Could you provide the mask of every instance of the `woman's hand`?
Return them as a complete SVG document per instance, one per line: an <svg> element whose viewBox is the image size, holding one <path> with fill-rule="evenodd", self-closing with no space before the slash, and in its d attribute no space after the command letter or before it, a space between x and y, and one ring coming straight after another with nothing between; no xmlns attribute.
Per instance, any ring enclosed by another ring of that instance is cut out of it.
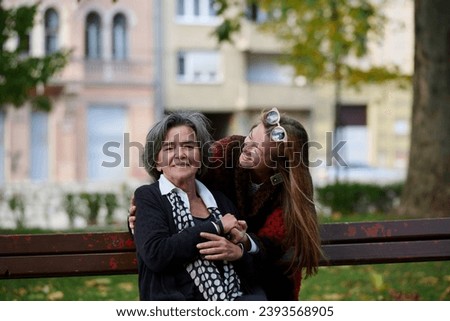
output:
<svg viewBox="0 0 450 321"><path fill-rule="evenodd" d="M230 231L234 228L240 227L239 226L238 221L234 215L229 213L228 213L223 216L222 217L221 219L223 227L223 233L226 234L230 233Z"/></svg>
<svg viewBox="0 0 450 321"><path fill-rule="evenodd" d="M247 227L248 227L246 221L242 220L238 220L237 223L237 227L235 227L227 234L229 235L228 239L234 243L236 244L241 243L245 243L248 241L248 237L246 233Z"/></svg>
<svg viewBox="0 0 450 321"><path fill-rule="evenodd" d="M213 261L218 260L235 261L239 259L243 256L243 249L242 247L231 242L224 237L209 233L205 232L201 232L200 236L206 239L207 241L197 244L197 249L198 247L200 253L205 259Z"/></svg>
<svg viewBox="0 0 450 321"><path fill-rule="evenodd" d="M128 220L128 225L133 235L134 233L134 232L136 221L136 209L134 195L133 195L130 201L130 206L128 212L129 213Z"/></svg>

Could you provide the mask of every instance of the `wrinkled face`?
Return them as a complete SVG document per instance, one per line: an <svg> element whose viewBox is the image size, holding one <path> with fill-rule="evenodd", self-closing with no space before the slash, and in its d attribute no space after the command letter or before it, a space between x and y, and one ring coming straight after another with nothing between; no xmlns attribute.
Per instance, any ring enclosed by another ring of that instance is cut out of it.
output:
<svg viewBox="0 0 450 321"><path fill-rule="evenodd" d="M273 162L270 158L270 152L274 149L275 143L270 141L265 129L264 124L260 123L250 131L249 135L245 138L244 145L242 152L239 159L239 163L241 167L249 169L256 169L256 170L274 166Z"/></svg>
<svg viewBox="0 0 450 321"><path fill-rule="evenodd" d="M199 143L196 139L196 135L194 131L191 127L183 125L171 128L167 133L161 149L157 156L157 170L162 172L170 181L176 185L178 182L190 179L194 179L197 172L201 166L201 153Z"/></svg>

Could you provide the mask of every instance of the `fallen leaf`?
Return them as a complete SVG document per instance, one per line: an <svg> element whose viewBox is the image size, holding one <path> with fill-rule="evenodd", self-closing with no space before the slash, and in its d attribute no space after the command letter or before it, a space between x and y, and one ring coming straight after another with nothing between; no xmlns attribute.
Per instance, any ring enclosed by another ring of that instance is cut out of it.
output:
<svg viewBox="0 0 450 321"><path fill-rule="evenodd" d="M107 278L97 278L93 279L85 281L85 285L89 287L94 287L103 286L111 284L111 279Z"/></svg>
<svg viewBox="0 0 450 321"><path fill-rule="evenodd" d="M27 294L27 290L24 288L19 288L17 291L18 295L21 296L25 296Z"/></svg>
<svg viewBox="0 0 450 321"><path fill-rule="evenodd" d="M420 299L420 297L418 293L406 293L397 291L393 289L392 289L390 290L389 291L389 295L390 294L393 300L402 301L416 301Z"/></svg>
<svg viewBox="0 0 450 321"><path fill-rule="evenodd" d="M420 284L425 285L436 285L438 283L439 279L436 277L432 276L428 276L428 277L421 278L419 281Z"/></svg>
<svg viewBox="0 0 450 321"><path fill-rule="evenodd" d="M62 300L64 296L64 293L61 291L58 291L50 293L47 295L47 299L51 301L58 300Z"/></svg>
<svg viewBox="0 0 450 321"><path fill-rule="evenodd" d="M372 271L370 274L370 277L372 284L376 291L380 291L384 289L385 287L383 275Z"/></svg>
<svg viewBox="0 0 450 321"><path fill-rule="evenodd" d="M130 292L134 290L134 284L130 282L123 282L125 283L120 283L119 282L118 287L121 289L125 291L126 291Z"/></svg>
<svg viewBox="0 0 450 321"><path fill-rule="evenodd" d="M440 294L439 300L442 301L446 301L450 299L450 287L447 287L441 295Z"/></svg>
<svg viewBox="0 0 450 321"><path fill-rule="evenodd" d="M344 298L344 294L334 293L330 294L324 294L323 297L324 300L334 301L338 301L343 299Z"/></svg>

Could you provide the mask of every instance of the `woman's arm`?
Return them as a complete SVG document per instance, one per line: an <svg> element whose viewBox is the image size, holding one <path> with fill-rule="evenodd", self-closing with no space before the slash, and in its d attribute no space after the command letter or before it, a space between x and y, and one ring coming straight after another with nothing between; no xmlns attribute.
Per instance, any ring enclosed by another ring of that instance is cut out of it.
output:
<svg viewBox="0 0 450 321"><path fill-rule="evenodd" d="M175 265L183 264L192 260L199 254L196 245L204 240L200 235L201 232L205 232L217 234L217 230L211 222L207 222L185 229L178 233L175 229L172 216L170 205L167 206L157 189L152 188L148 185L137 189L135 193L135 200L139 221L135 228L135 242L138 254L144 261L148 268L156 272L160 272Z"/></svg>

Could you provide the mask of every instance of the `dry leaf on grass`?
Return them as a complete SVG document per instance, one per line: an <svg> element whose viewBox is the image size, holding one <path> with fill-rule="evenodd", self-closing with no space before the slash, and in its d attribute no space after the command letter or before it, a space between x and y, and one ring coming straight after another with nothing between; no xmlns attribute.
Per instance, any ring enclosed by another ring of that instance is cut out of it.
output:
<svg viewBox="0 0 450 321"><path fill-rule="evenodd" d="M111 284L111 280L108 278L97 278L93 279L85 281L85 285L88 287L96 287L109 285Z"/></svg>
<svg viewBox="0 0 450 321"><path fill-rule="evenodd" d="M119 282L118 287L121 289L125 291L126 291L130 292L134 290L134 286L133 283L129 282L122 282L124 283L120 283Z"/></svg>
<svg viewBox="0 0 450 321"><path fill-rule="evenodd" d="M58 300L62 300L64 297L64 293L61 291L58 291L50 293L47 295L47 299L51 301Z"/></svg>

